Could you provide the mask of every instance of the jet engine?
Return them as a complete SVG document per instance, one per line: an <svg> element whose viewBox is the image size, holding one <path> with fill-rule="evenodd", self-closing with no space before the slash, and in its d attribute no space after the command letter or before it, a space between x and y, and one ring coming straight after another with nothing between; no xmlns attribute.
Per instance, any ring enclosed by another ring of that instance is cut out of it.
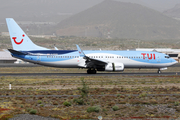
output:
<svg viewBox="0 0 180 120"><path fill-rule="evenodd" d="M105 67L105 71L124 71L124 64L122 63L108 63Z"/></svg>

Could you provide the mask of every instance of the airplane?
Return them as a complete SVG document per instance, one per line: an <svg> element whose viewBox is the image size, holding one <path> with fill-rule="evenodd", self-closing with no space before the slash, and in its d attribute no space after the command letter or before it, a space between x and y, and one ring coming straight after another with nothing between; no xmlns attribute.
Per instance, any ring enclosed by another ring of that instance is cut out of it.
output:
<svg viewBox="0 0 180 120"><path fill-rule="evenodd" d="M99 71L118 72L123 72L125 68L140 68L138 69L145 68L158 69L158 73L161 73L161 70L166 70L167 68L168 67L173 65L177 63L178 62L171 58L167 55L163 53L156 52L138 51L105 51L101 50L97 51L91 50L83 50L77 45L76 44L77 50L57 50L59 49L53 50L39 46L33 43L31 40L14 20L13 18L6 18L6 20L8 28L10 34L10 38L12 43L13 49L8 49L13 57L32 63L47 66L61 68L82 68L87 69L87 73L90 74L96 74L98 70Z"/></svg>

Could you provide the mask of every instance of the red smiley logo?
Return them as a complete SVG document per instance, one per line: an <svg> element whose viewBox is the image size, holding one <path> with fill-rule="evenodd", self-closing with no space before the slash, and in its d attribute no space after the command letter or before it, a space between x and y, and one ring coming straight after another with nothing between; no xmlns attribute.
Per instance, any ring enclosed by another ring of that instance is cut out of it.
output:
<svg viewBox="0 0 180 120"><path fill-rule="evenodd" d="M20 45L23 41L23 39L19 42L16 41L17 37L12 37L12 38L17 45ZM25 37L24 33L22 36L23 37Z"/></svg>

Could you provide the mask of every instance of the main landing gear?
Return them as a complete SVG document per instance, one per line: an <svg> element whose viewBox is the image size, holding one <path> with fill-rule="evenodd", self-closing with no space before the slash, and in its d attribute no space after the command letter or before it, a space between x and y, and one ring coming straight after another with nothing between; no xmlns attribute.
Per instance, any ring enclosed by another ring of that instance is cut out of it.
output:
<svg viewBox="0 0 180 120"><path fill-rule="evenodd" d="M87 74L96 74L98 72L94 69L88 69L87 72Z"/></svg>

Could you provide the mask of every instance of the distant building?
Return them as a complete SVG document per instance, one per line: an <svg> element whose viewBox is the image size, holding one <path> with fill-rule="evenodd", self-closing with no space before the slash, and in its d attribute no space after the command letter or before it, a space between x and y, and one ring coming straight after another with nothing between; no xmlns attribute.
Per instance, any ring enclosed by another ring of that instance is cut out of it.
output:
<svg viewBox="0 0 180 120"><path fill-rule="evenodd" d="M28 35L29 37L42 38L47 38L45 39L54 38L57 36L55 35Z"/></svg>
<svg viewBox="0 0 180 120"><path fill-rule="evenodd" d="M27 35L30 37L40 38L44 38L48 39L51 38L55 38L57 36L54 34L52 35ZM3 36L10 36L9 33L10 32L1 32L0 35Z"/></svg>
<svg viewBox="0 0 180 120"><path fill-rule="evenodd" d="M1 32L1 36L10 36L9 33L10 32Z"/></svg>
<svg viewBox="0 0 180 120"><path fill-rule="evenodd" d="M11 52L5 51L0 51L0 63L15 63L13 62L17 61L17 59L12 57L10 53Z"/></svg>

